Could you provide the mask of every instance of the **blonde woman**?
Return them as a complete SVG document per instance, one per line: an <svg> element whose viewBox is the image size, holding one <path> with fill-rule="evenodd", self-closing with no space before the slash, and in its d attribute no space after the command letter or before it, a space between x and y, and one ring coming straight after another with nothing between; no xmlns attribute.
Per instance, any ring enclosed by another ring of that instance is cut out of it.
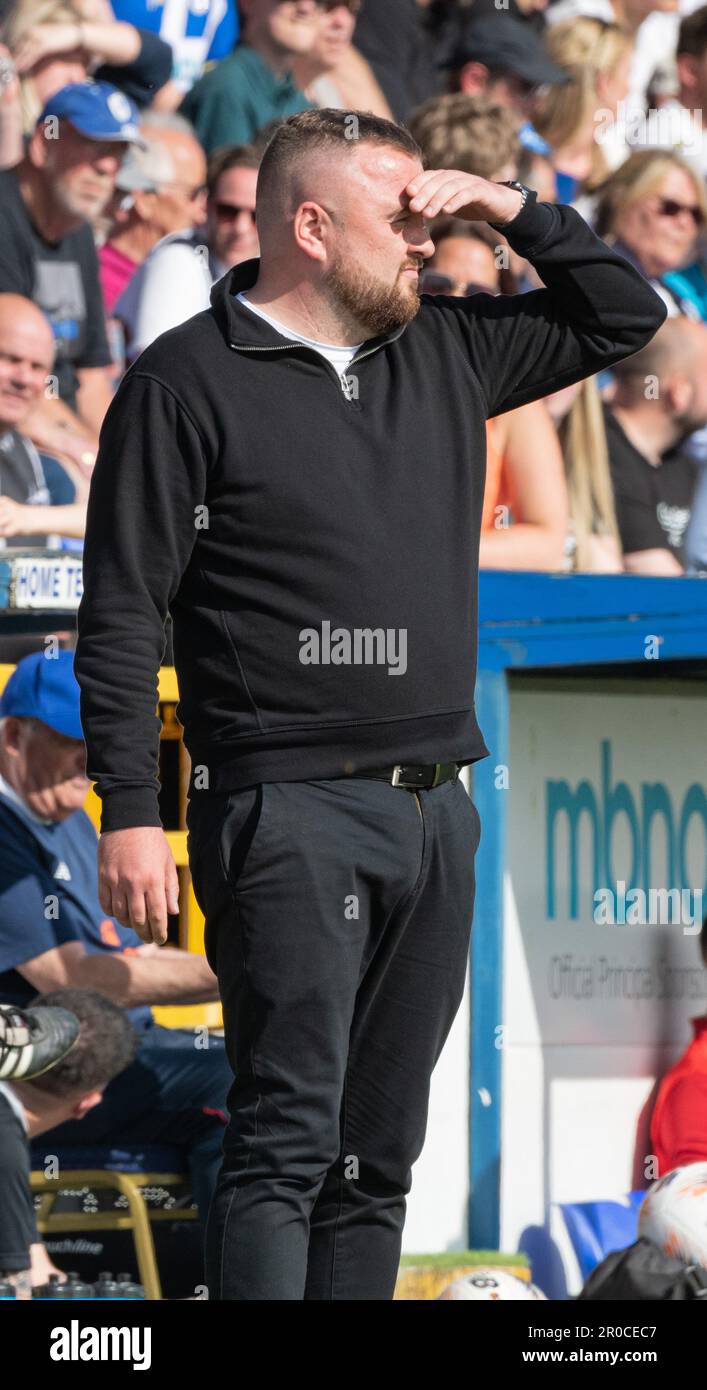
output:
<svg viewBox="0 0 707 1390"><path fill-rule="evenodd" d="M673 152L647 149L635 151L598 189L595 222L595 231L630 261L649 279L668 307L669 315L683 314L694 319L704 318L698 288L673 282L673 275L696 260L699 233L707 226L707 199L703 182L689 162Z"/></svg>
<svg viewBox="0 0 707 1390"><path fill-rule="evenodd" d="M545 41L550 59L568 74L571 80L549 90L534 121L536 128L551 147L559 202L571 203L583 192L590 191L607 176L610 167L604 145L597 137L597 116L601 112L605 126L615 118L628 93L632 52L632 38L617 25L586 17L579 17L551 28Z"/></svg>
<svg viewBox="0 0 707 1390"><path fill-rule="evenodd" d="M618 573L623 571L622 551L616 515L601 397L596 378L590 378L551 395L545 402L558 430L564 461L569 510L569 521L565 551L567 569L575 572Z"/></svg>

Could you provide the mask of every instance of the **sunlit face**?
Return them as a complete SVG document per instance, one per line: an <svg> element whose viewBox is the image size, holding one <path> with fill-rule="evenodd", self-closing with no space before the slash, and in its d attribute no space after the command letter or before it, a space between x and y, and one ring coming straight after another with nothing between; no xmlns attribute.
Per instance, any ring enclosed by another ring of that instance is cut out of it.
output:
<svg viewBox="0 0 707 1390"><path fill-rule="evenodd" d="M492 247L478 240L464 237L449 236L440 242L429 265L430 270L441 276L448 277L451 283L450 289L443 291L455 297L466 295L470 284L483 288L494 294L499 290L499 274Z"/></svg>
<svg viewBox="0 0 707 1390"><path fill-rule="evenodd" d="M312 48L312 57L319 61L324 68L334 68L352 40L356 24L356 18L359 7L358 0L349 0L349 3L330 3L326 5L318 33Z"/></svg>
<svg viewBox="0 0 707 1390"><path fill-rule="evenodd" d="M255 220L257 170L237 166L222 173L218 179L213 194L209 199L207 213L208 242L217 260L223 265L230 267L259 255L259 243Z"/></svg>
<svg viewBox="0 0 707 1390"><path fill-rule="evenodd" d="M54 348L53 339L49 325L41 320L38 314L6 313L0 306L0 427L4 429L19 426L42 391L53 364Z"/></svg>
<svg viewBox="0 0 707 1390"><path fill-rule="evenodd" d="M38 142L44 170L51 180L54 197L66 215L78 221L92 220L101 214L113 192L116 177L128 146L124 142L95 140L81 134L68 121L60 121L56 139L47 138L40 130L35 133L34 141Z"/></svg>
<svg viewBox="0 0 707 1390"><path fill-rule="evenodd" d="M284 54L303 56L309 54L318 35L325 13L323 0L240 0L240 8L244 16L248 41L257 44L259 40L269 46L274 46Z"/></svg>
<svg viewBox="0 0 707 1390"><path fill-rule="evenodd" d="M410 211L404 189L423 170L418 159L396 148L362 143L346 158L327 165L327 205L330 221L327 226L325 280L333 297L365 325L372 336L387 332L413 319L419 307L419 274L423 263L435 250L422 214Z"/></svg>
<svg viewBox="0 0 707 1390"><path fill-rule="evenodd" d="M5 731L5 774L12 785L38 816L59 823L82 807L90 785L86 772L86 750L84 742L61 734L37 720L9 717Z"/></svg>
<svg viewBox="0 0 707 1390"><path fill-rule="evenodd" d="M151 219L163 235L198 226L204 222L206 211L206 159L202 148L191 135L182 132L165 130L159 133L159 137L168 150L174 166L173 179L161 181L155 196Z"/></svg>
<svg viewBox="0 0 707 1390"><path fill-rule="evenodd" d="M676 166L669 169L656 191L644 195L616 213L613 229L616 235L636 256L647 273L655 277L682 266L694 247L699 227L694 215L701 215L695 182L686 171Z"/></svg>

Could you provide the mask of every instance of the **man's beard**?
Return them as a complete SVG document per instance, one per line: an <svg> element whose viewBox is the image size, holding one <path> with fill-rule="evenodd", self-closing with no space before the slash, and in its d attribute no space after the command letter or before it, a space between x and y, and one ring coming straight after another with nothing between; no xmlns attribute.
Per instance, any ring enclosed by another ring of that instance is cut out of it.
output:
<svg viewBox="0 0 707 1390"><path fill-rule="evenodd" d="M327 287L332 300L339 307L344 309L357 324L363 324L371 338L388 334L412 321L420 308L420 297L410 283L410 292L406 293L398 281L391 286L369 274L361 264L348 257L337 256L327 276Z"/></svg>
<svg viewBox="0 0 707 1390"><path fill-rule="evenodd" d="M54 186L54 195L63 213L78 222L86 221L91 222L102 215L107 206L113 191L112 186L108 186L103 194L96 194L89 203L79 198L58 179Z"/></svg>

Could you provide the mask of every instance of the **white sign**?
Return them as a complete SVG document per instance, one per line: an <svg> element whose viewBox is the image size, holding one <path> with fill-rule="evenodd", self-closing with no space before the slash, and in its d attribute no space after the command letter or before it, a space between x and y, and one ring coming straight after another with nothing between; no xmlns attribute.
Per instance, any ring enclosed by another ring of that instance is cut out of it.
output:
<svg viewBox="0 0 707 1390"><path fill-rule="evenodd" d="M82 565L80 556L67 554L54 557L19 557L12 560L12 574L10 588L10 610L38 609L77 610L83 592L82 575Z"/></svg>
<svg viewBox="0 0 707 1390"><path fill-rule="evenodd" d="M563 1226L556 1203L621 1197L642 1183L650 1147L648 1124L653 1086L692 1038L690 1019L707 1014L707 974L700 959L699 928L707 903L707 699L699 684L615 680L520 682L511 690L508 782L496 794L507 798L507 850L503 938L502 1071L501 1248L514 1249L529 1229L537 1233L551 1218L556 1237Z"/></svg>
<svg viewBox="0 0 707 1390"><path fill-rule="evenodd" d="M622 693L618 684L595 695L548 691L514 692L511 703L510 790L497 793L509 797L508 863L523 947L520 957L507 937L504 967L509 1041L554 1044L665 1042L687 1039L689 1015L707 1011L707 974L700 961L698 937L707 902L707 761L704 755L707 708L703 694Z"/></svg>

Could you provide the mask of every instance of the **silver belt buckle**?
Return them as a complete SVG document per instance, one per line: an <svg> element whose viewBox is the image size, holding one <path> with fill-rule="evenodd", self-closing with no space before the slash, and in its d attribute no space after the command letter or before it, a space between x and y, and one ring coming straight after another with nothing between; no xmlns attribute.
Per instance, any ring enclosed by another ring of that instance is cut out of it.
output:
<svg viewBox="0 0 707 1390"><path fill-rule="evenodd" d="M398 786L400 782L400 777L402 770L402 765L395 765L391 782L391 785Z"/></svg>

